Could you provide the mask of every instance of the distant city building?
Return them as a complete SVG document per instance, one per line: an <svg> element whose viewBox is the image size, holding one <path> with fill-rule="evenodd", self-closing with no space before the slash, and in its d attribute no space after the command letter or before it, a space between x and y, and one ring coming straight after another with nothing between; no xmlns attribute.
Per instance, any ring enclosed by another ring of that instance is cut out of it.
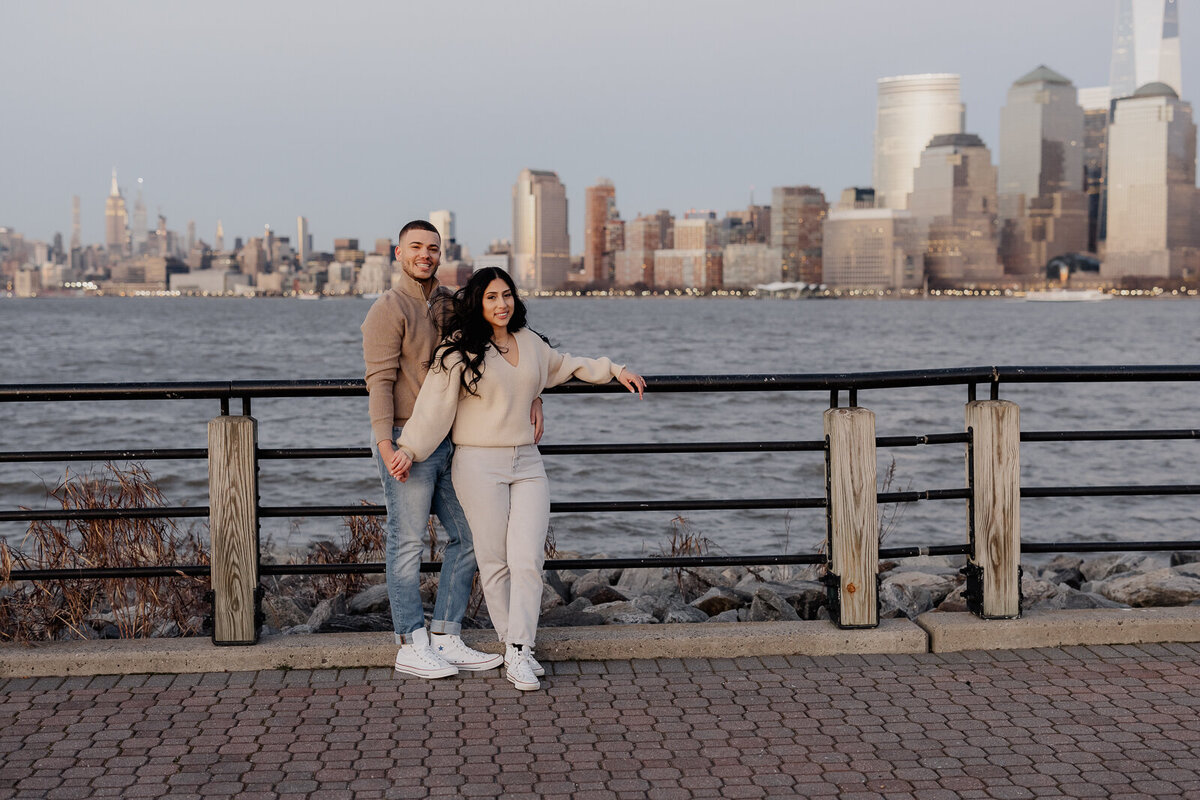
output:
<svg viewBox="0 0 1200 800"><path fill-rule="evenodd" d="M1130 277L1195 279L1200 273L1200 232L1196 224L1197 203L1196 170L1197 131L1190 104L1180 100L1174 90L1164 83L1152 83L1138 89L1132 96L1115 100L1108 141L1107 249L1100 274L1109 280Z"/></svg>
<svg viewBox="0 0 1200 800"><path fill-rule="evenodd" d="M1083 160L1084 166L1084 189L1086 196L1088 219L1088 239L1087 250L1094 253L1099 251L1099 242L1102 238L1103 205L1107 156L1107 136L1112 94L1108 86L1079 89L1078 101L1083 110L1084 116Z"/></svg>
<svg viewBox="0 0 1200 800"><path fill-rule="evenodd" d="M651 216L640 216L626 223L624 231L624 247L615 254L615 285L624 288L640 287L650 289L656 287L655 268L655 252L673 245L674 221L668 211L662 210Z"/></svg>
<svg viewBox="0 0 1200 800"><path fill-rule="evenodd" d="M770 218L771 232L770 245L781 252L782 280L820 283L822 279L822 228L829 206L822 191L812 186L785 186L773 188Z"/></svg>
<svg viewBox="0 0 1200 800"><path fill-rule="evenodd" d="M520 288L529 291L541 291L559 288L565 283L570 264L570 246L568 228L568 206L565 188L555 172L550 171L523 169L513 189L513 256L514 278Z"/></svg>
<svg viewBox="0 0 1200 800"><path fill-rule="evenodd" d="M219 252L224 251L224 234L221 220L218 220L217 223L214 242L214 249Z"/></svg>
<svg viewBox="0 0 1200 800"><path fill-rule="evenodd" d="M361 266L364 262L367 254L359 248L359 240L355 238L339 238L334 240L334 262L348 263L356 267Z"/></svg>
<svg viewBox="0 0 1200 800"><path fill-rule="evenodd" d="M379 255L384 255L394 260L394 246L390 238L380 238L375 240L374 254Z"/></svg>
<svg viewBox="0 0 1200 800"><path fill-rule="evenodd" d="M261 238L254 237L244 246L239 248L237 256L239 267L242 274L252 278L261 272L265 272L267 262Z"/></svg>
<svg viewBox="0 0 1200 800"><path fill-rule="evenodd" d="M740 244L769 244L771 239L771 206L751 205L747 209L728 212L721 222L721 245Z"/></svg>
<svg viewBox="0 0 1200 800"><path fill-rule="evenodd" d="M1001 109L998 175L998 199L1000 219L1000 253L1005 273L1016 275L1041 275L1051 257L1088 249L1087 201L1084 192L1084 113L1077 101L1077 91L1069 79L1042 65L1015 81L1008 91L1007 104Z"/></svg>
<svg viewBox="0 0 1200 800"><path fill-rule="evenodd" d="M120 192L117 181L116 168L113 167L110 194L106 200L105 219L105 246L111 256L121 256L127 254L128 232L128 219L125 201Z"/></svg>
<svg viewBox="0 0 1200 800"><path fill-rule="evenodd" d="M442 249L445 250L449 244L456 241L456 225L455 214L449 210L436 210L429 213L429 221L438 231L442 244Z"/></svg>
<svg viewBox="0 0 1200 800"><path fill-rule="evenodd" d="M670 249L660 249L654 252L654 278L656 288L679 289L693 288L706 291L723 287L723 255L719 240L719 225L714 213L692 211L692 217L676 221L674 227L674 247Z"/></svg>
<svg viewBox="0 0 1200 800"><path fill-rule="evenodd" d="M847 207L844 203L828 212L823 225L823 261L824 283L830 286L844 288L882 290L921 287L923 279L923 246L919 228L911 213L904 210Z"/></svg>
<svg viewBox="0 0 1200 800"><path fill-rule="evenodd" d="M301 267L308 263L311 253L311 237L308 228L308 221L306 217L302 216L298 216L297 221L297 238L298 260Z"/></svg>
<svg viewBox="0 0 1200 800"><path fill-rule="evenodd" d="M918 166L923 152L935 135L961 133L964 129L965 108L960 99L960 77L955 74L920 74L882 78L878 80L878 99L873 172L877 208L907 208L908 197L913 187L913 170Z"/></svg>
<svg viewBox="0 0 1200 800"><path fill-rule="evenodd" d="M920 164L914 173L912 193L908 205L913 217L917 221L925 243L925 274L931 285L954 285L999 279L1002 273L997 256L997 178L989 150L976 134L960 133L935 136L922 154Z"/></svg>
<svg viewBox="0 0 1200 800"><path fill-rule="evenodd" d="M194 249L196 245L196 224L194 220L189 220L187 224L187 243L186 247L188 252Z"/></svg>
<svg viewBox="0 0 1200 800"><path fill-rule="evenodd" d="M147 210L144 202L142 188L142 179L138 178L137 194L134 206L131 239L131 251L134 256L146 253L149 234L147 216Z"/></svg>
<svg viewBox="0 0 1200 800"><path fill-rule="evenodd" d="M80 196L75 194L72 198L72 228L70 245L72 251L82 248L81 236L80 207Z"/></svg>
<svg viewBox="0 0 1200 800"><path fill-rule="evenodd" d="M1110 65L1110 84L1113 98L1131 96L1138 87L1155 82L1164 83L1172 88L1178 95L1182 94L1178 7L1177 0L1118 0L1114 28L1113 50Z"/></svg>
<svg viewBox="0 0 1200 800"><path fill-rule="evenodd" d="M726 288L752 288L758 285L773 283L783 280L781 249L764 243L752 243L750 244L728 244L723 249L723 283Z"/></svg>
<svg viewBox="0 0 1200 800"><path fill-rule="evenodd" d="M843 190L839 199L838 208L845 210L854 209L868 209L876 207L875 198L875 190L871 187L850 187Z"/></svg>
<svg viewBox="0 0 1200 800"><path fill-rule="evenodd" d="M366 256L360 271L358 281L358 290L364 294L382 293L390 288L392 284L393 263L389 254L372 253Z"/></svg>
<svg viewBox="0 0 1200 800"><path fill-rule="evenodd" d="M603 178L585 190L585 237L583 278L586 283L609 285L614 281L615 253L618 248L612 248L608 230L610 223L619 220L615 198L615 187L610 180Z"/></svg>

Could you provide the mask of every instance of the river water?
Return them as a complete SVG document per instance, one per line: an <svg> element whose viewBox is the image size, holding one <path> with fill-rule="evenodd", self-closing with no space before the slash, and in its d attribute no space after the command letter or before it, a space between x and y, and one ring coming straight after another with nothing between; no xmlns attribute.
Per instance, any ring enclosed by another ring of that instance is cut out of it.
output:
<svg viewBox="0 0 1200 800"><path fill-rule="evenodd" d="M1199 362L1200 306L1192 300L1120 300L1098 303L1031 303L1010 299L872 300L776 300L657 298L531 299L530 322L562 349L578 355L607 355L645 375L844 372L988 365L1183 364ZM0 383L348 378L362 376L360 324L370 304L360 299L43 298L0 301ZM828 393L648 394L644 401L621 395L547 397L545 443L820 439ZM555 501L821 496L824 491L820 453L546 457ZM4 405L0 450L206 446L206 422L219 412L216 400ZM1004 386L1002 396L1020 404L1022 429L1200 428L1196 385L1090 385ZM1192 497L1028 499L1021 504L1023 537L1030 541L1195 539L1200 527L1200 501ZM1021 453L1022 484L1197 483L1200 441L1024 444ZM255 400L262 447L365 445L370 439L365 397ZM682 522L722 553L812 552L824 538L824 511L687 512ZM263 461L260 494L264 506L382 502L374 463L364 460ZM658 555L666 545L675 513L554 515L551 528L560 549L614 555ZM879 436L962 431L964 387L860 392L859 404L876 411ZM879 451L880 475L896 460L891 490L962 487L965 483L962 444ZM886 509L887 546L965 542L964 502L932 501ZM45 489L63 478L62 464L0 464L0 509L46 506ZM205 505L208 476L203 462L147 462L171 504ZM276 543L295 545L339 535L339 520L310 518L262 523ZM19 542L25 526L0 523L0 536Z"/></svg>

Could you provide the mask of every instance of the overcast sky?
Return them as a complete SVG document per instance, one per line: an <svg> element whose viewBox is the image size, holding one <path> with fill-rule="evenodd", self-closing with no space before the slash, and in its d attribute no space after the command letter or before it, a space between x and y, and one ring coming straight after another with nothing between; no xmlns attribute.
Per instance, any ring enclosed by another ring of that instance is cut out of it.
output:
<svg viewBox="0 0 1200 800"><path fill-rule="evenodd" d="M114 164L131 211L137 178L142 177L151 226L159 209L180 233L191 218L209 243L221 218L227 240L261 234L264 223L294 240L297 215L307 216L317 249L330 249L333 237L390 238L404 221L446 207L457 213L458 238L478 254L492 238L511 238L511 188L522 167L556 170L568 189L572 251L582 252L583 190L602 176L612 179L623 218L660 208L729 210L769 200L771 186L811 183L833 198L846 186L870 184L877 78L925 71L960 73L969 132L979 133L996 154L999 112L1011 82L1043 62L1082 87L1107 85L1115 0L851 0L527 2L238 2L6 2L0 15L0 222L32 238L69 237L71 195L81 196L84 242L102 241L104 202ZM1198 86L1190 7L1181 8L1184 100Z"/></svg>

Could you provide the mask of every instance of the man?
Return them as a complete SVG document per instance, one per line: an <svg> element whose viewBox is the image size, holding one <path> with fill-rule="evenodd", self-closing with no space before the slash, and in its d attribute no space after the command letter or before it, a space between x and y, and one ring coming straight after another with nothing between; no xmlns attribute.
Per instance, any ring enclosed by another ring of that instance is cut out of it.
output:
<svg viewBox="0 0 1200 800"><path fill-rule="evenodd" d="M387 510L386 577L396 642L400 645L395 662L396 672L431 679L452 676L460 670L481 671L500 666L504 657L469 649L461 640L461 624L471 592L476 566L470 530L452 485L450 466L453 448L448 437L429 459L413 466L406 482L398 481L396 441L409 417L439 339L441 322L450 309L450 294L435 278L441 258L440 235L431 223L417 219L402 227L394 254L403 271L398 284L374 303L361 326L374 451L383 487ZM447 535L436 599L429 631L425 630L419 571L425 533L431 511L438 517ZM542 427L540 399L530 412L539 435Z"/></svg>

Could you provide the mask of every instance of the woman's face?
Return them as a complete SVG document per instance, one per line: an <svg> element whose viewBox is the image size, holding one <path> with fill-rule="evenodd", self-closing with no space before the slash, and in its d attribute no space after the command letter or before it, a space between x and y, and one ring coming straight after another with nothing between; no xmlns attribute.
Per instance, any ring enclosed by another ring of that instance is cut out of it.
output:
<svg viewBox="0 0 1200 800"><path fill-rule="evenodd" d="M484 319L498 332L506 330L515 307L515 303L512 291L504 280L500 278L496 278L487 285L483 296L482 311Z"/></svg>

